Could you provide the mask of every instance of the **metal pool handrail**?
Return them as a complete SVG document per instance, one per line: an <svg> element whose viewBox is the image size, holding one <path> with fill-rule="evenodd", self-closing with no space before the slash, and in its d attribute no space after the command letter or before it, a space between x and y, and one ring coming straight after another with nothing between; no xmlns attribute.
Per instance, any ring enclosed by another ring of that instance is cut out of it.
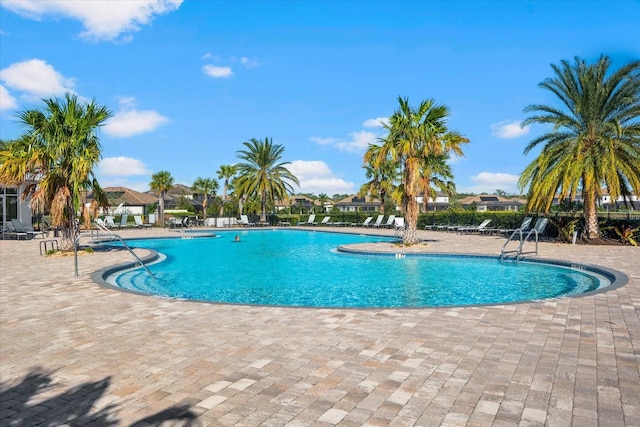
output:
<svg viewBox="0 0 640 427"><path fill-rule="evenodd" d="M108 235L114 237L120 241L123 245L133 256L137 261L146 271L153 279L156 279L155 275L151 272L141 259L135 253L128 245L121 236L113 232L104 226L96 222L94 224L98 230L102 231ZM79 240L82 235L83 234L79 234L75 239L74 249L75 253L75 275L79 277L78 270L78 266L77 249Z"/></svg>

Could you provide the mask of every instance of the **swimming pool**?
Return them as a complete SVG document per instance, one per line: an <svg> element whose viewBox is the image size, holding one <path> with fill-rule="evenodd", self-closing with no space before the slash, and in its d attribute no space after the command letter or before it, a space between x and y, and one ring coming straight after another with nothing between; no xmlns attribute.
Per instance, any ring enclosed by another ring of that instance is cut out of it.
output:
<svg viewBox="0 0 640 427"><path fill-rule="evenodd" d="M338 253L337 246L359 243L392 241L387 237L278 229L225 232L217 232L213 238L180 238L127 240L131 246L153 249L167 258L149 267L157 279L152 278L141 268L110 274L106 283L126 290L165 297L225 303L288 306L331 307L424 307L496 304L562 297L590 292L611 283L606 277L576 268L532 262L499 262L496 257L431 255L425 256L386 256L355 253ZM240 236L240 242L233 242L236 235Z"/></svg>

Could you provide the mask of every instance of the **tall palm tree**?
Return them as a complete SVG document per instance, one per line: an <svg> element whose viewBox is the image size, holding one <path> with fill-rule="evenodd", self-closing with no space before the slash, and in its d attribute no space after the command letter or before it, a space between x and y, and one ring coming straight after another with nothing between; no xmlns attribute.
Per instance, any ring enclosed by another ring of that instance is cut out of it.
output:
<svg viewBox="0 0 640 427"><path fill-rule="evenodd" d="M97 105L94 100L88 103L80 102L76 96L66 93L64 99L52 98L44 100L45 106L43 110L26 110L18 114L19 120L27 129L26 133L18 140L7 145L2 155L2 164L0 168L0 181L10 185L19 185L27 181L23 197L31 197L32 207L37 210L49 209L52 217L52 225L62 228L62 248L67 250L72 248L78 231L77 224L77 213L82 210L86 222L90 221L89 213L81 199L90 189L94 196L94 206L108 207L107 199L94 175L94 170L101 157L101 148L97 131L112 114L107 107Z"/></svg>
<svg viewBox="0 0 640 427"><path fill-rule="evenodd" d="M209 195L214 196L218 188L218 182L211 178L206 178L198 177L194 182L192 186L193 191L197 194L203 195L203 209L204 221L207 217L206 209L207 209Z"/></svg>
<svg viewBox="0 0 640 427"><path fill-rule="evenodd" d="M382 124L389 134L383 139L382 137L378 162L388 158L392 161L398 163L401 169L401 183L396 190L396 196L399 200L406 219L406 229L403 239L404 244L416 244L419 240L416 233L419 210L417 199L421 191L421 167L430 156L445 156L452 152L459 156L463 155L461 144L470 141L457 132L449 130L446 125L446 120L449 114L448 108L443 105L438 105L431 99L423 101L416 109L410 106L407 98L399 98L399 107L391 117L388 124Z"/></svg>
<svg viewBox="0 0 640 427"><path fill-rule="evenodd" d="M611 62L608 57L602 55L596 63L588 64L577 56L572 64L565 59L558 65L551 65L555 76L544 80L539 86L550 91L560 99L562 105L558 107L537 104L526 107L524 112L536 113L523 121L522 126L534 123L553 124L552 130L532 140L524 150L526 154L539 145L544 143L541 153L522 173L519 183L522 189L528 187L529 195L527 209L548 212L557 192L562 200L571 200L581 191L584 200L585 236L588 240L600 237L597 216L597 201L604 185L614 201L620 196L629 197L632 191L640 195L640 61L634 61L614 71L610 70Z"/></svg>
<svg viewBox="0 0 640 427"><path fill-rule="evenodd" d="M435 199L436 193L434 186L441 191L452 197L456 191L453 179L453 173L450 166L447 162L449 156L439 155L432 155L427 157L421 167L420 180L420 185L423 195L423 211L427 211L429 198Z"/></svg>
<svg viewBox="0 0 640 427"><path fill-rule="evenodd" d="M160 217L163 228L165 223L164 210L164 197L167 191L168 191L173 187L174 179L168 171L160 171L152 175L150 185L150 189L158 195L159 201L159 205Z"/></svg>
<svg viewBox="0 0 640 427"><path fill-rule="evenodd" d="M238 173L235 183L237 192L241 195L257 195L260 201L260 222L266 222L267 201L273 202L274 199L283 199L289 194L293 194L293 188L290 182L300 185L298 179L285 166L291 162L279 162L285 149L282 145L274 144L270 138L259 140L254 138L243 143L246 149L237 151L237 157L245 161L236 165Z"/></svg>
<svg viewBox="0 0 640 427"><path fill-rule="evenodd" d="M398 175L397 170L397 163L392 161L388 158L384 159L380 158L380 145L370 144L364 156L364 162L365 175L368 181L363 184L360 189L359 194L363 196L368 194L380 199L380 212L385 213L385 201L388 194L391 195L395 188L395 184Z"/></svg>
<svg viewBox="0 0 640 427"><path fill-rule="evenodd" d="M218 171L217 170L217 175L218 179L224 179L223 190L222 202L220 206L220 216L224 215L224 206L226 202L227 194L229 188L230 180L234 177L236 173L236 169L235 165L221 165Z"/></svg>

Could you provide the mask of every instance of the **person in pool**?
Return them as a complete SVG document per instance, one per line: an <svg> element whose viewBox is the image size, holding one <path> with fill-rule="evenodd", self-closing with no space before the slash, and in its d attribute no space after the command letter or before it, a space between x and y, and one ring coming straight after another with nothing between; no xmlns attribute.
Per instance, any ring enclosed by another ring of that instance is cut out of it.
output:
<svg viewBox="0 0 640 427"><path fill-rule="evenodd" d="M240 242L240 236L238 235L236 235L234 239L234 242Z"/></svg>

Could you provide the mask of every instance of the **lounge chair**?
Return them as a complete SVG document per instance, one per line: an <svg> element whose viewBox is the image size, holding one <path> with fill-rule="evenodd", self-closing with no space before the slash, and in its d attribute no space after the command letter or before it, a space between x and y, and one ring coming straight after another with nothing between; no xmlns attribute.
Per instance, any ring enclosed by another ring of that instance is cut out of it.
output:
<svg viewBox="0 0 640 427"><path fill-rule="evenodd" d="M514 229L496 229L495 231L501 233L505 235L505 237L512 234L514 231L519 230L525 231L526 230L530 230L533 217L525 217L519 227Z"/></svg>
<svg viewBox="0 0 640 427"><path fill-rule="evenodd" d="M399 231L403 231L407 228L406 227L405 221L403 217L398 217L400 218L394 218L394 226L393 224L394 229L397 233Z"/></svg>
<svg viewBox="0 0 640 427"><path fill-rule="evenodd" d="M389 215L389 216L386 223L378 225L377 226L374 224L375 227L381 227L390 228L394 227L395 222L394 221L396 216L394 215Z"/></svg>
<svg viewBox="0 0 640 427"><path fill-rule="evenodd" d="M42 236L43 240L45 237L45 231L35 231L32 227L28 227L24 225L20 219L11 219L11 222L16 233L26 233L28 238L34 238L38 235Z"/></svg>
<svg viewBox="0 0 640 427"><path fill-rule="evenodd" d="M490 219L487 219L477 226L458 227L457 232L461 234L467 234L475 232L482 232L491 221Z"/></svg>
<svg viewBox="0 0 640 427"><path fill-rule="evenodd" d="M317 223L315 220L316 215L314 214L310 214L306 222L304 221L299 223L301 224L298 225L304 226L317 225Z"/></svg>
<svg viewBox="0 0 640 427"><path fill-rule="evenodd" d="M325 216L321 222L318 224L322 225L326 225L325 226L329 225L330 217L331 216Z"/></svg>
<svg viewBox="0 0 640 427"><path fill-rule="evenodd" d="M237 222L241 225L247 227L255 226L256 224L249 221L248 217L245 213L245 215L240 215L240 220Z"/></svg>
<svg viewBox="0 0 640 427"><path fill-rule="evenodd" d="M371 224L370 224L367 226L374 227L379 227L383 220L384 216L385 215L378 215L377 219L376 219L375 223Z"/></svg>
<svg viewBox="0 0 640 427"><path fill-rule="evenodd" d="M135 214L134 219L136 227L137 228L148 228L152 227L152 224L147 224L143 223L141 216Z"/></svg>
<svg viewBox="0 0 640 427"><path fill-rule="evenodd" d="M128 222L128 214L122 214L120 224L120 228L124 229L129 227Z"/></svg>
<svg viewBox="0 0 640 427"><path fill-rule="evenodd" d="M365 227L369 226L373 218L371 215L369 218L368 216L365 220L360 226Z"/></svg>
<svg viewBox="0 0 640 427"><path fill-rule="evenodd" d="M105 222L107 228L113 229L114 228L118 228L118 227L115 223L114 218L111 216L105 216L104 220L104 224Z"/></svg>
<svg viewBox="0 0 640 427"><path fill-rule="evenodd" d="M3 240L7 238L10 239L16 238L14 239L19 240L23 238L26 240L29 238L29 234L26 232L17 232L12 222L8 222L6 226L2 230L2 238Z"/></svg>

